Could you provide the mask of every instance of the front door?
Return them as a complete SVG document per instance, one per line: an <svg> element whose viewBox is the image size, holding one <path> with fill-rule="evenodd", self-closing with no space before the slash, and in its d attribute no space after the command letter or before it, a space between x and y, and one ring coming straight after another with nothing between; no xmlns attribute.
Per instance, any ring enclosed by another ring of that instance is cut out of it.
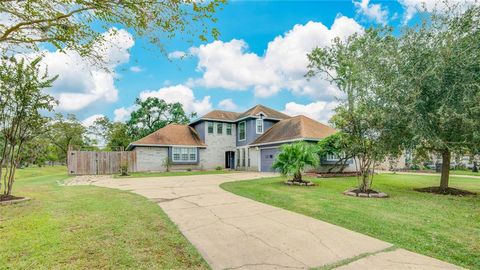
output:
<svg viewBox="0 0 480 270"><path fill-rule="evenodd" d="M225 154L225 168L230 169L235 169L235 152L233 151L227 151Z"/></svg>

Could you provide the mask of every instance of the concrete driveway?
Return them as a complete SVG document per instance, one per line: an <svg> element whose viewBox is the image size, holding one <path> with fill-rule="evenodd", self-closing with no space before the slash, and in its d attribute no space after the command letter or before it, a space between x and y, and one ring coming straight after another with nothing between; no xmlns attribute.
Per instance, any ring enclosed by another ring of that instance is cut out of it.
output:
<svg viewBox="0 0 480 270"><path fill-rule="evenodd" d="M261 203L235 195L221 189L219 185L224 182L258 178L272 176L264 173L234 173L232 174L185 176L127 179L100 178L92 183L98 186L128 190L146 197L156 202L178 226L181 231L199 251L213 269L301 269L325 266L341 269L460 269L455 266L438 260L401 249L392 248L392 244L315 219Z"/></svg>

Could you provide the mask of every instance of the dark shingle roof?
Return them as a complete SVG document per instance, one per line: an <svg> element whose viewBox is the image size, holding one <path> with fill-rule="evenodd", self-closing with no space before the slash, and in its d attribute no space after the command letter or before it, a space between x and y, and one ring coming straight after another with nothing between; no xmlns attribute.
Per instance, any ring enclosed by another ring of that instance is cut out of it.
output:
<svg viewBox="0 0 480 270"><path fill-rule="evenodd" d="M336 130L328 126L302 115L291 117L291 118L282 120L275 124L262 135L255 140L252 144L255 145L293 140L298 139L304 139L319 140L336 133Z"/></svg>

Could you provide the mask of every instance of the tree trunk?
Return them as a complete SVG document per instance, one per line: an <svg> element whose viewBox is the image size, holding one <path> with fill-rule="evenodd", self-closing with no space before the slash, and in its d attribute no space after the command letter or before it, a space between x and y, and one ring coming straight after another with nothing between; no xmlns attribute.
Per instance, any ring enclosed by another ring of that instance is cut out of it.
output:
<svg viewBox="0 0 480 270"><path fill-rule="evenodd" d="M448 188L449 178L450 163L451 159L451 154L449 150L444 150L442 153L442 164L441 175L440 188L442 189L446 189Z"/></svg>
<svg viewBox="0 0 480 270"><path fill-rule="evenodd" d="M299 171L295 173L293 177L293 181L296 182L302 182L302 176L300 171Z"/></svg>

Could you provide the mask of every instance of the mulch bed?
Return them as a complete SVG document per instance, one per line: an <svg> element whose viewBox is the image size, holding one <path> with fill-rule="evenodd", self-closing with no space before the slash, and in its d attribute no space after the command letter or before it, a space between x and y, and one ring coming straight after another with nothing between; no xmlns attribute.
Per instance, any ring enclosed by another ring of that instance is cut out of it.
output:
<svg viewBox="0 0 480 270"><path fill-rule="evenodd" d="M465 190L458 189L454 188L448 188L444 189L439 187L427 187L423 188L416 188L413 190L420 192L430 193L444 195L464 196L472 195L476 195L476 193Z"/></svg>
<svg viewBox="0 0 480 270"><path fill-rule="evenodd" d="M11 195L0 195L0 205L6 205L13 204L29 200L31 199L24 197L18 197Z"/></svg>
<svg viewBox="0 0 480 270"><path fill-rule="evenodd" d="M372 198L387 198L389 197L388 194L381 192L379 192L375 190L369 189L365 192L357 188L357 189L348 190L343 193L344 195L357 197Z"/></svg>

